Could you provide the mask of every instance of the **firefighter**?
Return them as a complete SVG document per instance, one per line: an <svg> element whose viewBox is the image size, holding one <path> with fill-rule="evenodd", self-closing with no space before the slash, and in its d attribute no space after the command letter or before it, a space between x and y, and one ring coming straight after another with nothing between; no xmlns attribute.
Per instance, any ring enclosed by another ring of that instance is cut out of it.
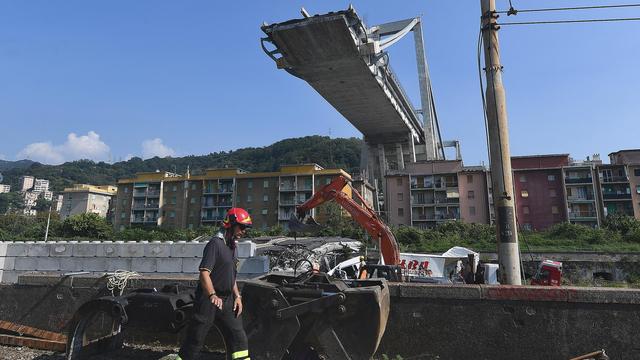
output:
<svg viewBox="0 0 640 360"><path fill-rule="evenodd" d="M231 208L223 219L221 231L214 235L205 248L199 269L200 273L199 281L194 302L194 314L186 332L186 337L178 354L177 360L191 360L197 358L204 344L205 337L214 323L218 326L225 327L231 335L231 358L235 360L249 359L247 335L244 330L241 315L243 307L241 296L236 283L236 240L242 237L245 233L246 229L252 225L252 221L247 211L241 208Z"/></svg>

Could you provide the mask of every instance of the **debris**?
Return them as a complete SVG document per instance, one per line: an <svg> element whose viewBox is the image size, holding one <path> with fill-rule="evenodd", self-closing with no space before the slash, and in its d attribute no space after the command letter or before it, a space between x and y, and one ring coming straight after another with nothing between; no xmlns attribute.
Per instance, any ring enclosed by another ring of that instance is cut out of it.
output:
<svg viewBox="0 0 640 360"><path fill-rule="evenodd" d="M0 331L7 332L9 333L0 334L0 344L18 346L24 346L37 349L64 352L66 348L66 343L67 339L65 335L15 323L7 321L0 320Z"/></svg>

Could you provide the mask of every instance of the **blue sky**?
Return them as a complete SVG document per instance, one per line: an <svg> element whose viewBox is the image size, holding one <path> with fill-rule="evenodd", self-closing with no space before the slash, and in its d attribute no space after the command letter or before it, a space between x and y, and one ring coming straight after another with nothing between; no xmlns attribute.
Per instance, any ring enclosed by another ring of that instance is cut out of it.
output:
<svg viewBox="0 0 640 360"><path fill-rule="evenodd" d="M306 83L278 69L260 48L261 22L275 23L298 17L302 5L312 14L347 8L349 2L337 1L80 1L13 1L0 1L0 158L12 160L25 157L49 163L85 158L114 161L132 156L205 154L211 152L266 145L285 138L317 134L338 137L361 136L357 131ZM512 154L569 153L579 159L596 152L605 155L618 149L638 148L640 101L640 22L596 24L504 27L500 32L510 126ZM356 9L369 25L423 15L428 60L444 139L460 139L466 165L486 161L486 146L476 62L476 51L479 22L479 0L372 1L352 1ZM419 104L415 59L410 37L390 48L391 62L415 104ZM501 21L514 21L606 17L639 17L640 9L557 13L521 14ZM511 0L517 8L580 5L594 5L594 1ZM508 1L498 0L498 8L507 9ZM598 5L616 2L601 0Z"/></svg>

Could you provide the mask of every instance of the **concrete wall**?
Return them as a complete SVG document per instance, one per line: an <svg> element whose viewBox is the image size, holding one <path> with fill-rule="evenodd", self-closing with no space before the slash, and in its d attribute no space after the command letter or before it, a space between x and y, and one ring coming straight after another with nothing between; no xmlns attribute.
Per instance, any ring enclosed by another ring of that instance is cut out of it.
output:
<svg viewBox="0 0 640 360"><path fill-rule="evenodd" d="M206 242L189 242L183 241L151 242L95 241L89 242L60 241L56 242L0 242L0 283L16 283L20 274L36 271L67 273L76 272L88 272L101 274L118 270L134 271L143 274L196 274ZM249 242L243 242L238 245L238 254L240 258L239 273L246 274L260 274L268 271L268 260L265 256L245 259L255 251L255 245Z"/></svg>

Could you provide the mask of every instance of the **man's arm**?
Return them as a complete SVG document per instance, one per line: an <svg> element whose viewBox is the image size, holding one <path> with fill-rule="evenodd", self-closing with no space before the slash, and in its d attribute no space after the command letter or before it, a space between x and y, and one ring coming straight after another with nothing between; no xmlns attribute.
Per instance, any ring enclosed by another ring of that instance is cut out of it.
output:
<svg viewBox="0 0 640 360"><path fill-rule="evenodd" d="M222 299L218 297L215 293L214 287L212 281L210 277L210 271L205 269L201 269L199 279L200 277L200 282L205 296L208 296L211 303L220 309L222 309L222 303L223 305Z"/></svg>
<svg viewBox="0 0 640 360"><path fill-rule="evenodd" d="M234 297L235 297L233 310L236 312L236 317L237 317L242 313L243 307L240 293L237 284L237 282L234 282L233 291Z"/></svg>

